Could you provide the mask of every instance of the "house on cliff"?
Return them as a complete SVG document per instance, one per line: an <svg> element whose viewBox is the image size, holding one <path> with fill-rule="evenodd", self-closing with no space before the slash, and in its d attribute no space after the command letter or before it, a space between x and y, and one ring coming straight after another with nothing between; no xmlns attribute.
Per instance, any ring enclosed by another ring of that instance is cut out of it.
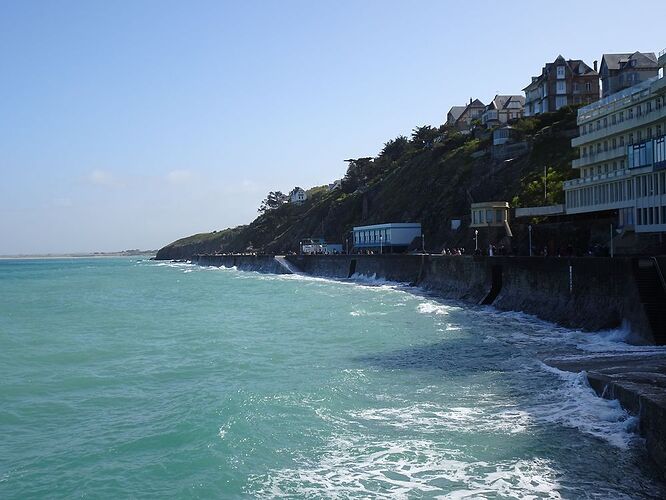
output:
<svg viewBox="0 0 666 500"><path fill-rule="evenodd" d="M447 120L446 124L454 127L461 131L465 131L470 129L471 125L474 120L480 119L486 108L486 106L478 99L474 99L470 98L469 104L465 106L453 106L449 111L447 115Z"/></svg>
<svg viewBox="0 0 666 500"><path fill-rule="evenodd" d="M553 62L545 64L540 75L533 77L531 83L523 89L525 93L525 105L524 116L531 116L554 111L569 105L589 104L598 100L600 96L599 85L599 77L596 60L594 64L594 69L581 60L570 59L566 61L560 54Z"/></svg>
<svg viewBox="0 0 666 500"><path fill-rule="evenodd" d="M307 193L303 189L299 187L295 187L289 194L289 202L293 204L299 205L306 201L307 197Z"/></svg>
<svg viewBox="0 0 666 500"><path fill-rule="evenodd" d="M655 53L647 53L635 52L633 53L611 54L604 54L601 61L599 73L602 86L602 98L638 84L648 79L657 77L659 73L659 69Z"/></svg>

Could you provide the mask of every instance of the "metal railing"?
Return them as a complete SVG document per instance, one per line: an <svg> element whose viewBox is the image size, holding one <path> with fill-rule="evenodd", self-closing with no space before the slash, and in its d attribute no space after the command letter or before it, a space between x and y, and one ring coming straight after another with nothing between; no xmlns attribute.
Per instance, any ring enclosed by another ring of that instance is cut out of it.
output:
<svg viewBox="0 0 666 500"><path fill-rule="evenodd" d="M651 257L658 275L662 287L664 291L665 293L666 291L666 281L662 272L658 259L655 257Z"/></svg>

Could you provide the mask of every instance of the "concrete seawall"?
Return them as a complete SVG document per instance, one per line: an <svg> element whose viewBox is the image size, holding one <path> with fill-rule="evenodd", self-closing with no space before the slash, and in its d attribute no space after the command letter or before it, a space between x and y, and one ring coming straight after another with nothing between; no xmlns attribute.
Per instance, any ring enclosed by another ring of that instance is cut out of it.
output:
<svg viewBox="0 0 666 500"><path fill-rule="evenodd" d="M225 267L230 268L235 267L240 270L247 271L252 271L270 274L287 274L291 273L277 262L273 256L259 255L197 255L192 258L192 262L204 266Z"/></svg>
<svg viewBox="0 0 666 500"><path fill-rule="evenodd" d="M442 297L490 304L501 310L521 311L567 327L593 331L619 327L625 323L634 335L630 340L637 343L653 343L652 333L641 304L633 274L631 259L495 257L420 255L336 255L332 256L287 256L288 260L308 275L336 278L347 278L355 274L417 285Z"/></svg>

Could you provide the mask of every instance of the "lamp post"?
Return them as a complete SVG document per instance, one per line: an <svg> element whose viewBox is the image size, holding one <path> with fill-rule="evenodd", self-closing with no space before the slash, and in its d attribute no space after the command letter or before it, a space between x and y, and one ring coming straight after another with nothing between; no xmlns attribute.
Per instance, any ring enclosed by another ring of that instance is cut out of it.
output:
<svg viewBox="0 0 666 500"><path fill-rule="evenodd" d="M474 240L475 238L475 251L478 251L478 229L475 229L474 233L475 235Z"/></svg>
<svg viewBox="0 0 666 500"><path fill-rule="evenodd" d="M425 237L423 233L422 234L422 253L425 253Z"/></svg>
<svg viewBox="0 0 666 500"><path fill-rule="evenodd" d="M383 253L383 240L382 235L381 233L379 237L380 241L380 255L384 254Z"/></svg>
<svg viewBox="0 0 666 500"><path fill-rule="evenodd" d="M532 228L531 223L529 226L528 224L529 242L529 255L531 258L532 254Z"/></svg>
<svg viewBox="0 0 666 500"><path fill-rule="evenodd" d="M614 256L614 249L613 245L614 241L613 238L614 232L613 225L611 222L610 227L610 257L613 258Z"/></svg>

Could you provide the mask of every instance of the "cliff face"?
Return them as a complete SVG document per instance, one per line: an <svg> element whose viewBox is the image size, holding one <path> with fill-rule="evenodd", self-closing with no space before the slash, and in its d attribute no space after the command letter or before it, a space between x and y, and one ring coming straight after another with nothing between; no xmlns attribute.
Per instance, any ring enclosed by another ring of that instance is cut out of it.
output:
<svg viewBox="0 0 666 500"><path fill-rule="evenodd" d="M548 187L552 198L548 202L561 202L561 181L574 175L570 163L575 154L569 143L575 128L575 110L563 109L558 112L518 121L514 126L530 145L530 152L524 156L506 161L494 161L490 157L491 138L488 132L465 136L442 127L436 130L425 126L415 130L411 140L402 137L388 142L378 157L358 159L352 162L341 188L329 192L323 189L314 192L302 206L287 204L263 214L248 225L213 233L200 234L181 239L166 246L158 252L157 259L188 259L197 253L244 252L249 248L268 253L282 253L298 250L299 240L320 236L331 242L343 243L354 225L388 222L418 221L422 223L428 250L440 251L442 247L465 247L472 250L473 230L469 230L469 206L472 201L504 200L520 204L543 203L543 198L534 200L532 184L542 182L544 164L552 169L553 185ZM451 230L451 219L462 219L462 227L457 230ZM542 197L542 183L536 193Z"/></svg>
<svg viewBox="0 0 666 500"><path fill-rule="evenodd" d="M177 240L162 248L156 253L156 260L177 260L190 259L194 254L209 253L213 253L221 249L230 244L238 234L242 232L246 226L238 226L240 227L207 233L201 233Z"/></svg>

